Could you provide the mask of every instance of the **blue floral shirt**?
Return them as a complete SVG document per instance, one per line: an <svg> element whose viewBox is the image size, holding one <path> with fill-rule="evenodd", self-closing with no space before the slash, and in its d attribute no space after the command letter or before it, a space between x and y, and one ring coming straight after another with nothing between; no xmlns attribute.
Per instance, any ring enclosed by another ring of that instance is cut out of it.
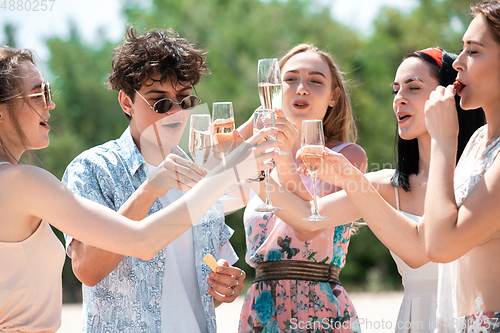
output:
<svg viewBox="0 0 500 333"><path fill-rule="evenodd" d="M117 267L106 277L94 287L82 285L83 295L83 309L82 318L83 332L133 333L142 332L146 333L161 332L161 302L165 264L165 247L150 261L125 256ZM63 183L78 195L99 203L117 211L146 178L147 165L132 138L128 127L120 138L90 149L77 156L67 168L63 177ZM223 208L221 202L217 202L203 217L201 222L192 227L197 278L201 297L208 325L208 332L216 332L215 310L212 298L206 291L208 287L207 282L210 268L202 263L202 258L209 252L218 260L220 248L227 243L233 232L224 222ZM163 208L160 202L156 200L150 210L149 215ZM188 156L177 146L172 152L184 157ZM67 247L73 238L65 236Z"/></svg>

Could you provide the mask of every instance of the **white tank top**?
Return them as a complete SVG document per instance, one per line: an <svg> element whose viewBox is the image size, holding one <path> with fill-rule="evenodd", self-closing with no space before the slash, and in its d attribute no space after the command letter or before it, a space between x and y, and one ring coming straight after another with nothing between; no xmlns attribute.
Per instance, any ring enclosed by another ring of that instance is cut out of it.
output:
<svg viewBox="0 0 500 333"><path fill-rule="evenodd" d="M392 256L397 265L398 271L402 277L402 281L405 291L405 297L415 293L418 297L427 294L437 295L438 264L430 262L416 269L409 267L404 261L391 251ZM415 215L407 212L401 211L399 205L398 187L395 187L396 204L396 208L401 214L418 223L422 220L422 216ZM423 280L426 282L420 283L418 280ZM433 281L430 284L429 281Z"/></svg>

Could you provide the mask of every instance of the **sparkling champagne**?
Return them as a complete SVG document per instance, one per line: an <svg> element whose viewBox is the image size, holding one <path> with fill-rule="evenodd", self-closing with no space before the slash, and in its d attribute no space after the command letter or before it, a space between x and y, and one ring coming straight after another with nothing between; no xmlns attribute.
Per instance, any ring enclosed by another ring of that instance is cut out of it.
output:
<svg viewBox="0 0 500 333"><path fill-rule="evenodd" d="M234 117L229 119L216 119L213 123L213 129L214 139L216 146L222 154L227 154L231 152L234 141L233 138L233 133L235 126Z"/></svg>
<svg viewBox="0 0 500 333"><path fill-rule="evenodd" d="M195 129L191 128L190 130L189 143L189 149L190 153L196 164L203 166L207 162L210 155L211 142L210 133L208 132L199 131Z"/></svg>
<svg viewBox="0 0 500 333"><path fill-rule="evenodd" d="M322 161L323 159L323 155L317 154L308 153L305 153L301 154L301 159L308 171L313 172L317 172L321 166Z"/></svg>
<svg viewBox="0 0 500 333"><path fill-rule="evenodd" d="M307 170L313 173L317 172L321 166L323 158L322 151L323 153L323 146L317 145L306 145L301 148L302 152L301 155L301 159L305 166L306 166Z"/></svg>
<svg viewBox="0 0 500 333"><path fill-rule="evenodd" d="M272 109L276 108L281 109L282 101L282 84L260 83L259 82L258 87L261 104L264 109Z"/></svg>

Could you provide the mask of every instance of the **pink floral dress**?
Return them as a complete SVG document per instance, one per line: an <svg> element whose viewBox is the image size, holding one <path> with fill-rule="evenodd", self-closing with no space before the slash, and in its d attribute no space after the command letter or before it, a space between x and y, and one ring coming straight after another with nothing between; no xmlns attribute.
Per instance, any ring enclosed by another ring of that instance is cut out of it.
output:
<svg viewBox="0 0 500 333"><path fill-rule="evenodd" d="M253 283L245 297L239 324L239 332L361 332L356 311L347 293L342 286L323 282L292 280L273 280ZM341 268L344 266L351 234L352 223L328 229L310 241L303 242L298 240L289 226L272 213L259 213L254 210L263 203L258 196L254 196L247 206L244 216L247 249L246 260L249 265L254 267L256 263L281 260L295 260L310 261L335 265ZM313 188L311 178L301 177L304 183L309 189Z"/></svg>

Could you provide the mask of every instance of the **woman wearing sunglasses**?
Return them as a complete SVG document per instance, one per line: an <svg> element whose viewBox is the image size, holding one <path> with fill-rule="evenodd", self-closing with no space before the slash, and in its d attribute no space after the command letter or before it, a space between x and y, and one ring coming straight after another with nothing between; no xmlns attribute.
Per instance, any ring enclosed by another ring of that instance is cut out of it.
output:
<svg viewBox="0 0 500 333"><path fill-rule="evenodd" d="M151 259L168 244L198 221L205 223L204 212L208 211L222 194L224 190L235 182L234 171L226 172L221 168L212 173L212 177L205 177L182 198L177 205L169 207L139 222L125 217L108 208L74 194L49 173L34 166L18 164L19 159L25 151L45 148L49 143L48 134L50 127L47 122L55 105L51 99L49 86L43 79L35 66L30 51L0 46L0 210L2 214L0 221L0 332L54 332L60 327L61 309L61 272L65 257L63 248L48 224L91 245L124 255L135 256L151 264ZM237 166L241 177L253 177L257 172L255 168L248 167L251 158L255 155L258 169L269 167L262 162L276 154L253 154L253 143L275 131L271 129L261 132L248 141L250 150L241 149L228 156L228 163L245 161ZM223 277L224 285L234 286L245 276L240 269L226 266L218 268L218 276ZM148 182L168 187L169 172L164 163L148 177ZM122 309L134 322L146 317L146 307L140 306L141 314ZM239 293L239 288L217 288L220 293L227 296ZM265 142L258 151L277 145L272 142ZM157 277L148 276L151 281Z"/></svg>

